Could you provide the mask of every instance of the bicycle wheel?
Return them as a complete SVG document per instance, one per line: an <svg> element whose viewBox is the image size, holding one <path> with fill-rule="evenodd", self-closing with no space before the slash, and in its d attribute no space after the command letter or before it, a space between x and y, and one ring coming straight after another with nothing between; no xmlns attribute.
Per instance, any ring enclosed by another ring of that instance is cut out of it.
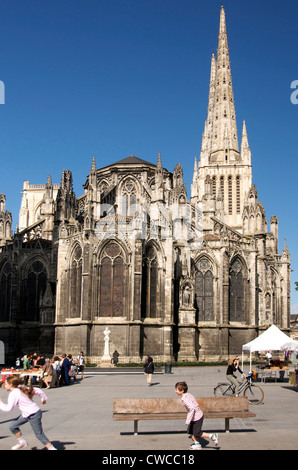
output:
<svg viewBox="0 0 298 470"><path fill-rule="evenodd" d="M223 396L232 396L234 395L233 391L228 383L221 383L217 385L217 386L214 390L214 395L218 397Z"/></svg>
<svg viewBox="0 0 298 470"><path fill-rule="evenodd" d="M244 391L244 397L245 395L248 399L248 402L253 405L257 405L261 403L262 402L264 397L264 393L262 389L258 386L253 384L250 384Z"/></svg>

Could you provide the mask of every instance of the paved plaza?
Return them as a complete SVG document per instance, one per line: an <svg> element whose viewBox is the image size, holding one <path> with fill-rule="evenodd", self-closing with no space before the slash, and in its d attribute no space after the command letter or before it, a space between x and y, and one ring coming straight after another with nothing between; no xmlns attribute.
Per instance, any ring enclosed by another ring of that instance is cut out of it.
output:
<svg viewBox="0 0 298 470"><path fill-rule="evenodd" d="M146 377L142 372L132 369L130 373L119 369L87 371L84 380L77 380L73 385L45 390L49 401L42 407L44 432L59 450L101 450L112 451L119 450L128 451L145 450L155 451L162 450L174 452L187 451L191 442L186 433L185 420L139 421L139 435L133 435L133 421L113 421L113 398L175 398L174 386L177 381L185 380L189 386L189 392L197 396L213 396L213 389L217 382L225 380L225 367L218 367L172 367L172 374L165 374L162 370L154 374L151 387L146 387ZM250 410L256 413L256 418L234 419L230 420L230 433L224 433L224 419L206 419L204 423L204 431L214 431L219 433L219 445L216 449L212 442L205 442L206 446L199 452L226 450L298 450L298 394L288 382L275 382L257 383L263 388L265 395L264 403L257 406L250 406ZM10 434L9 427L11 420L20 414L17 408L10 413L0 412L0 450L10 449L15 443L15 438ZM35 437L28 423L21 428L28 442L28 447L21 451L43 449L42 445ZM7 402L8 393L1 387L0 398Z"/></svg>

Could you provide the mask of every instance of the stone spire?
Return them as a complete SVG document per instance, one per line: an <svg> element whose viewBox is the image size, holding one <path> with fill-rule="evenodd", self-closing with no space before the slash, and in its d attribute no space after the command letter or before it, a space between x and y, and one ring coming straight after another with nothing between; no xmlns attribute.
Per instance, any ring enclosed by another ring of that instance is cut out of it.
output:
<svg viewBox="0 0 298 470"><path fill-rule="evenodd" d="M211 143L213 122L214 110L215 85L216 75L216 60L214 54L212 54L211 63L210 79L209 90L208 107L207 114L207 119L205 125L202 142L201 153L201 163L208 165L209 161L209 157L211 149Z"/></svg>
<svg viewBox="0 0 298 470"><path fill-rule="evenodd" d="M93 156L92 160L92 164L91 169L92 171L96 171L96 165L95 156Z"/></svg>
<svg viewBox="0 0 298 470"><path fill-rule="evenodd" d="M157 164L155 172L155 200L158 201L162 201L164 196L163 174L163 169L161 159L161 155L159 151Z"/></svg>
<svg viewBox="0 0 298 470"><path fill-rule="evenodd" d="M89 186L90 186L95 190L97 185L96 170L96 163L95 156L93 156L92 161L91 169L89 173Z"/></svg>
<svg viewBox="0 0 298 470"><path fill-rule="evenodd" d="M251 152L249 146L247 133L246 124L244 120L243 122L242 138L241 143L241 159L245 162L249 164L251 164Z"/></svg>
<svg viewBox="0 0 298 470"><path fill-rule="evenodd" d="M244 122L243 120L242 140L241 145L241 151L247 148L249 148L247 132L245 120Z"/></svg>
<svg viewBox="0 0 298 470"><path fill-rule="evenodd" d="M286 238L285 236L284 241L284 248L282 252L281 259L282 262L286 262L290 263L291 259L290 257L290 253L287 245Z"/></svg>
<svg viewBox="0 0 298 470"><path fill-rule="evenodd" d="M248 142L245 122L243 126L241 149L241 154L239 148L231 70L225 13L224 8L221 6L217 53L215 57L212 53L210 76L207 116L204 128L196 183L194 172L191 188L191 199L193 203L201 202L205 219L210 218L211 210L209 199L213 203L215 195L215 206L216 216L226 224L241 232L243 224L242 216L245 200L252 184L251 153Z"/></svg>
<svg viewBox="0 0 298 470"><path fill-rule="evenodd" d="M212 54L209 93L208 110L202 144L201 159L201 164L220 163L233 163L240 160L240 156L238 143L234 97L232 86L232 82L228 43L224 8L221 6L217 54L217 60Z"/></svg>
<svg viewBox="0 0 298 470"><path fill-rule="evenodd" d="M161 155L159 151L158 156L157 166L160 170L162 168L161 157Z"/></svg>

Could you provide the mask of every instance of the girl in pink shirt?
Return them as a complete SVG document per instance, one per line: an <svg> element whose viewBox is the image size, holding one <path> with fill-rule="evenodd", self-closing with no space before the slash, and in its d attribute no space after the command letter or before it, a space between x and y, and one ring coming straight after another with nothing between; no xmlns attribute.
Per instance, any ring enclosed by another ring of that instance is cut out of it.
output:
<svg viewBox="0 0 298 470"><path fill-rule="evenodd" d="M37 438L46 446L48 450L57 450L45 435L43 431L41 422L42 414L40 409L37 404L33 400L33 396L36 395L40 396L41 400L41 405L45 404L47 400L47 397L43 391L37 388L20 386L22 382L18 377L13 376L7 378L4 384L5 389L10 392L7 404L3 403L0 398L0 410L7 412L10 412L15 406L19 407L21 414L10 426L10 430L15 435L19 442L11 449L16 450L26 447L27 443L18 427L29 421L34 432Z"/></svg>

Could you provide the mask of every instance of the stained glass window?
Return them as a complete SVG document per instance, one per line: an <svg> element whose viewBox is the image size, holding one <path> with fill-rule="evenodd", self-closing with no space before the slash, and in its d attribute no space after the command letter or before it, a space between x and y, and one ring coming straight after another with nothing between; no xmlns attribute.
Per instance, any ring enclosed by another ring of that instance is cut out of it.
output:
<svg viewBox="0 0 298 470"><path fill-rule="evenodd" d="M239 322L243 321L244 313L244 296L243 281L242 264L239 259L235 259L231 265L230 270L230 288L229 311L230 321L235 321Z"/></svg>
<svg viewBox="0 0 298 470"><path fill-rule="evenodd" d="M102 254L99 270L100 293L99 304L99 316L112 317L117 317L124 316L125 298L125 284L126 280L124 259L122 251L118 244L111 242L105 248Z"/></svg>
<svg viewBox="0 0 298 470"><path fill-rule="evenodd" d="M198 268L195 274L195 307L197 310L198 317L198 321L214 321L213 289L213 279L212 266L210 261L206 258L201 258L197 266Z"/></svg>

